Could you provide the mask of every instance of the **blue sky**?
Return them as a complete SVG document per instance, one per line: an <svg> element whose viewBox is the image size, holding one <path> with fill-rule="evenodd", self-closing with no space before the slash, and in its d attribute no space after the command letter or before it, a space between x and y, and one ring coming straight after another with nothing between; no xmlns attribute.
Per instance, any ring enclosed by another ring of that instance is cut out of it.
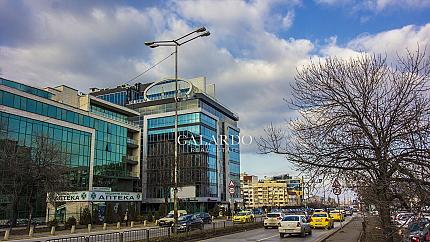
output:
<svg viewBox="0 0 430 242"><path fill-rule="evenodd" d="M52 86L65 84L86 92L91 87L112 87L123 83L171 53L169 49L148 49L143 43L149 40L174 38L188 32L201 25L206 26L212 33L210 37L194 41L179 50L179 76L186 78L205 76L216 85L218 99L240 115L240 125L243 135L251 135L257 138L262 135L264 127L271 122L277 125L286 125L289 120L295 117L295 111L290 109L282 99L290 97L290 86L293 81L296 70L313 58L323 59L329 56L352 57L363 52L385 53L391 58L406 48L414 49L417 45L424 46L430 43L430 0L308 0L278 0L242 1L238 0L176 1L123 1L103 0L87 1L82 0L72 1L42 0L36 1L0 0L0 76L37 86ZM294 167L282 157L273 155L259 155L255 145L242 146L242 170L260 176L287 173L295 174ZM148 82L173 75L173 60L169 59L140 78L140 82Z"/></svg>

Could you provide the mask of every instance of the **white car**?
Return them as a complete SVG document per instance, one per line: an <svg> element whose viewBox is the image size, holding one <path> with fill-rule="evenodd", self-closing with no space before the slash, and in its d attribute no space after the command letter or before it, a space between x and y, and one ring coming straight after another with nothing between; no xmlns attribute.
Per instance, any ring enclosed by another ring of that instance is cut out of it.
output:
<svg viewBox="0 0 430 242"><path fill-rule="evenodd" d="M264 228L266 229L270 227L279 227L282 219L285 215L282 213L276 212L272 212L274 213L269 213L267 214L265 219L264 220Z"/></svg>
<svg viewBox="0 0 430 242"><path fill-rule="evenodd" d="M309 223L307 221L305 216L301 215L286 215L282 220L278 229L281 238L283 238L285 234L298 234L302 235L300 236L305 238L306 234L312 235L312 230Z"/></svg>

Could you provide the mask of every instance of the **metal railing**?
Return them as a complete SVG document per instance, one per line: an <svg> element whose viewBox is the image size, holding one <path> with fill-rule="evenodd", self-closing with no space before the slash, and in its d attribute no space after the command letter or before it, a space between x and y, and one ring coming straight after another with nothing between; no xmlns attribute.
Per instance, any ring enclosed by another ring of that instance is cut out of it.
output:
<svg viewBox="0 0 430 242"><path fill-rule="evenodd" d="M152 240L158 240L164 238L166 239L179 236L184 237L191 235L196 235L205 233L210 232L220 231L229 227L243 227L249 225L261 223L264 221L264 217L254 218L254 221L250 223L240 224L233 223L231 220L213 222L210 224L205 224L203 228L176 234L173 233L173 227L144 228L142 229L132 229L124 231L117 232L96 234L88 235L83 235L72 237L69 236L64 238L49 239L45 242L96 242L100 241L113 242L123 242L144 241L149 242Z"/></svg>

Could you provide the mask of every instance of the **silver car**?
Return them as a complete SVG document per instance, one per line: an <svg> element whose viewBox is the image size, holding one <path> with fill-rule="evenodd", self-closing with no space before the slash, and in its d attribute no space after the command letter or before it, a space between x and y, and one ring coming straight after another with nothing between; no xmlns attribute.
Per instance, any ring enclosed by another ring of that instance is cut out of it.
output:
<svg viewBox="0 0 430 242"><path fill-rule="evenodd" d="M285 234L300 234L304 238L307 234L311 235L312 234L312 230L304 215L286 215L282 220L278 229L281 238L283 238Z"/></svg>

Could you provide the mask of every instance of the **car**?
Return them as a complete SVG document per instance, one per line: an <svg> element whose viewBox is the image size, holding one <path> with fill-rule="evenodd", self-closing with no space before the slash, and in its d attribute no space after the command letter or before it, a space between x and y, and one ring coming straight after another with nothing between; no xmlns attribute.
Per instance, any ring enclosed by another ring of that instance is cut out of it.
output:
<svg viewBox="0 0 430 242"><path fill-rule="evenodd" d="M407 233L410 241L413 242L417 242L430 241L430 234L429 230L430 224L430 220L427 218L422 217L422 218L415 219L411 222L409 224L407 229Z"/></svg>
<svg viewBox="0 0 430 242"><path fill-rule="evenodd" d="M352 216L353 214L353 210L349 208L347 209L345 209L345 216Z"/></svg>
<svg viewBox="0 0 430 242"><path fill-rule="evenodd" d="M345 219L344 215L341 210L331 210L329 214L331 218L335 221L344 221Z"/></svg>
<svg viewBox="0 0 430 242"><path fill-rule="evenodd" d="M267 214L265 219L264 220L264 228L266 229L270 227L276 227L276 228L280 226L280 223L282 219L285 215L283 213L277 212L275 213L269 213Z"/></svg>
<svg viewBox="0 0 430 242"><path fill-rule="evenodd" d="M327 212L315 212L311 217L310 227L313 228L322 228L329 229L334 228L334 222L333 220Z"/></svg>
<svg viewBox="0 0 430 242"><path fill-rule="evenodd" d="M306 220L305 216L301 215L285 215L287 216L283 217L278 228L279 234L280 232L280 237L282 238L287 234L299 234L302 236L300 237L304 237L308 234L310 235L312 234L312 230L309 223Z"/></svg>
<svg viewBox="0 0 430 242"><path fill-rule="evenodd" d="M251 212L247 211L241 211L239 212L233 216L233 220L232 218L233 223L245 223L252 222L253 220L253 216Z"/></svg>
<svg viewBox="0 0 430 242"><path fill-rule="evenodd" d="M210 214L205 212L202 212L194 214L198 216L203 220L203 222L207 224L211 224L212 222L212 218Z"/></svg>
<svg viewBox="0 0 430 242"><path fill-rule="evenodd" d="M170 211L165 217L158 220L158 225L161 226L172 226L174 223L174 211ZM185 215L187 215L187 211L185 210L178 210L178 217Z"/></svg>
<svg viewBox="0 0 430 242"><path fill-rule="evenodd" d="M194 214L190 214L188 215L184 215L178 218L178 222L177 231L180 232L185 232L190 231L194 229L198 229L203 230L204 228L204 223L203 221L198 215Z"/></svg>

